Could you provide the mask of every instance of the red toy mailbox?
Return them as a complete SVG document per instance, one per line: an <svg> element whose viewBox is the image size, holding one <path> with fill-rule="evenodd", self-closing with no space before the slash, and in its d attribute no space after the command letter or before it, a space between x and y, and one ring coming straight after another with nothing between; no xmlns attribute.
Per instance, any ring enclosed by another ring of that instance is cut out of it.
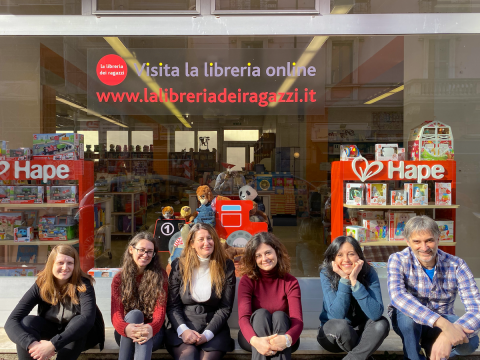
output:
<svg viewBox="0 0 480 360"><path fill-rule="evenodd" d="M261 222L251 222L249 213L253 206L252 200L236 200L226 201L218 200L215 205L216 213L216 231L221 239L225 239L228 245L236 247L244 247L250 238L256 233L269 231L267 223Z"/></svg>

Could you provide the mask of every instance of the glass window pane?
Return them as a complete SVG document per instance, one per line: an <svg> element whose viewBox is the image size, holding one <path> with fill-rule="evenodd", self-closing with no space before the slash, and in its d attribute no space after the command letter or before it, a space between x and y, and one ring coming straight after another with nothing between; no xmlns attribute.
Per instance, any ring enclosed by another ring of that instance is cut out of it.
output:
<svg viewBox="0 0 480 360"><path fill-rule="evenodd" d="M107 131L107 150L109 150L111 145L121 145L122 151L124 147L124 145L128 145L128 132L126 131Z"/></svg>
<svg viewBox="0 0 480 360"><path fill-rule="evenodd" d="M83 134L84 136L84 149L86 152L86 145L91 145L91 149L93 152L94 148L94 145L98 145L99 143L99 135L98 131L77 131L78 134Z"/></svg>
<svg viewBox="0 0 480 360"><path fill-rule="evenodd" d="M0 2L0 15L6 14L15 15L81 15L81 0L51 0L47 1L39 0L4 0Z"/></svg>
<svg viewBox="0 0 480 360"><path fill-rule="evenodd" d="M212 149L218 149L217 146L217 132L215 131L197 131L197 136L199 140L198 145L198 149L200 150L204 150L208 149L208 150L212 151Z"/></svg>
<svg viewBox="0 0 480 360"><path fill-rule="evenodd" d="M132 131L132 144L135 148L139 144L143 152L143 148L146 144L149 148L153 143L153 132L151 131Z"/></svg>
<svg viewBox="0 0 480 360"><path fill-rule="evenodd" d="M257 141L259 138L259 131L257 130L224 130L224 141Z"/></svg>
<svg viewBox="0 0 480 360"><path fill-rule="evenodd" d="M193 131L188 132L180 131L175 131L175 152L180 152L185 149L187 151L191 150L189 149L195 147L195 141L194 137L195 135Z"/></svg>
<svg viewBox="0 0 480 360"><path fill-rule="evenodd" d="M130 11L128 10L136 11L140 10L145 11L152 11L175 10L179 11L184 10L196 10L196 4L195 0L172 1L173 0L102 0L97 0L97 10L109 10Z"/></svg>
<svg viewBox="0 0 480 360"><path fill-rule="evenodd" d="M406 13L476 13L480 12L480 8L477 2L468 1L448 0L437 1L427 0L404 0L400 1L396 0L330 0L332 14L383 14Z"/></svg>
<svg viewBox="0 0 480 360"><path fill-rule="evenodd" d="M243 166L244 167L246 162L245 159L245 148L243 147L227 147L227 163L235 165L232 170L237 170L241 171Z"/></svg>
<svg viewBox="0 0 480 360"><path fill-rule="evenodd" d="M233 0L235 1L227 0L216 0L215 5L217 10L315 10L315 0Z"/></svg>

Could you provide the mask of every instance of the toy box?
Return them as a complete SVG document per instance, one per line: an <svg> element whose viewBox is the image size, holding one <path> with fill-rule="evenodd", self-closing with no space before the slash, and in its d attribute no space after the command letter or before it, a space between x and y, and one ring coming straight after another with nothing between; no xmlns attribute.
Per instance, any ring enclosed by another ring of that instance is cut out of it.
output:
<svg viewBox="0 0 480 360"><path fill-rule="evenodd" d="M404 237L404 232L405 226L409 219L417 215L413 212L388 212L389 230L389 241L402 241L406 240Z"/></svg>
<svg viewBox="0 0 480 360"><path fill-rule="evenodd" d="M398 161L398 144L376 144L375 147L375 160L378 161Z"/></svg>
<svg viewBox="0 0 480 360"><path fill-rule="evenodd" d="M387 184L375 183L371 183L373 184L366 184L366 204L369 205L376 205L383 206L387 205Z"/></svg>
<svg viewBox="0 0 480 360"><path fill-rule="evenodd" d="M408 142L408 159L414 161L420 161L431 160L435 161L444 160L454 160L454 141L451 127L439 121L427 121L411 130Z"/></svg>
<svg viewBox="0 0 480 360"><path fill-rule="evenodd" d="M407 183L409 184L404 184L404 188L408 193L408 205L428 205L428 186L429 185L425 184Z"/></svg>
<svg viewBox="0 0 480 360"><path fill-rule="evenodd" d="M406 155L405 148L398 148L398 161L405 161L406 159Z"/></svg>
<svg viewBox="0 0 480 360"><path fill-rule="evenodd" d="M359 211L358 212L358 216L360 223L363 223L363 220L384 220L384 215L385 217L384 211L383 211L361 210Z"/></svg>
<svg viewBox="0 0 480 360"><path fill-rule="evenodd" d="M0 213L0 239L9 240L14 240L14 230L15 228L23 225L23 213L19 212L13 213L15 212L10 212L6 213Z"/></svg>
<svg viewBox="0 0 480 360"><path fill-rule="evenodd" d="M44 186L10 186L10 203L15 204L23 204L21 203L30 204L39 204L44 203Z"/></svg>
<svg viewBox="0 0 480 360"><path fill-rule="evenodd" d="M368 231L366 228L359 226L351 225L346 227L346 236L350 236L354 238L360 243L364 243L368 241Z"/></svg>
<svg viewBox="0 0 480 360"><path fill-rule="evenodd" d="M36 158L55 160L78 160L84 158L84 135L73 133L65 133L59 134L33 134L33 151L32 156Z"/></svg>
<svg viewBox="0 0 480 360"><path fill-rule="evenodd" d="M351 205L362 205L363 201L364 185L360 183L347 183L346 186L346 204Z"/></svg>
<svg viewBox="0 0 480 360"><path fill-rule="evenodd" d="M8 160L16 160L14 161L21 160L31 160L31 155L32 153L30 148L20 148L18 149L10 149L9 151Z"/></svg>
<svg viewBox="0 0 480 360"><path fill-rule="evenodd" d="M387 221L383 220L363 220L363 227L364 227L369 230L369 241L388 241L388 225Z"/></svg>
<svg viewBox="0 0 480 360"><path fill-rule="evenodd" d="M351 161L355 159L356 158L361 156L359 151L356 145L340 145L340 160L343 161Z"/></svg>
<svg viewBox="0 0 480 360"><path fill-rule="evenodd" d="M272 176L270 175L258 175L256 179L256 187L257 191L273 191L273 183Z"/></svg>
<svg viewBox="0 0 480 360"><path fill-rule="evenodd" d="M17 242L29 242L34 239L33 238L33 228L31 227L22 226L14 228L14 241Z"/></svg>
<svg viewBox="0 0 480 360"><path fill-rule="evenodd" d="M0 276L15 276L32 277L36 275L36 268L34 267L0 267Z"/></svg>
<svg viewBox="0 0 480 360"><path fill-rule="evenodd" d="M39 226L42 225L55 225L56 223L56 216L54 215L45 215L41 217L38 222Z"/></svg>
<svg viewBox="0 0 480 360"><path fill-rule="evenodd" d="M435 220L437 223L439 227L440 233L440 238L439 236L440 241L449 241L454 242L454 221L450 220Z"/></svg>
<svg viewBox="0 0 480 360"><path fill-rule="evenodd" d="M100 277L113 278L117 273L121 271L121 268L93 268L89 270L88 269L88 274L92 276L97 278Z"/></svg>
<svg viewBox="0 0 480 360"><path fill-rule="evenodd" d="M391 191L390 192L390 204L395 206L408 205L408 191L404 190L393 190Z"/></svg>
<svg viewBox="0 0 480 360"><path fill-rule="evenodd" d="M9 142L4 140L0 140L0 160L6 160L8 155L8 144Z"/></svg>
<svg viewBox="0 0 480 360"><path fill-rule="evenodd" d="M47 203L65 203L69 204L78 203L78 191L77 186L47 186Z"/></svg>
<svg viewBox="0 0 480 360"><path fill-rule="evenodd" d="M452 200L451 183L445 183L435 182L435 205L452 205Z"/></svg>
<svg viewBox="0 0 480 360"><path fill-rule="evenodd" d="M70 240L74 239L78 237L78 225L69 226L55 225L43 224L39 224L38 230L39 234L39 239L43 241L50 241L57 240L61 241Z"/></svg>
<svg viewBox="0 0 480 360"><path fill-rule="evenodd" d="M8 186L0 186L0 203L4 204L6 203L10 203L10 187Z"/></svg>
<svg viewBox="0 0 480 360"><path fill-rule="evenodd" d="M56 225L69 226L75 225L76 223L76 222L73 216L69 215L64 215L62 216L56 216Z"/></svg>

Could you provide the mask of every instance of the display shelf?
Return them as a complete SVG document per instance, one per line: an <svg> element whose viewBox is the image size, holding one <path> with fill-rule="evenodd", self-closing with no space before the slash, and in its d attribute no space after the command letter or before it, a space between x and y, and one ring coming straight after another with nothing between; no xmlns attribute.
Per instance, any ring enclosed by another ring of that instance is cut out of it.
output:
<svg viewBox="0 0 480 360"><path fill-rule="evenodd" d="M364 242L359 245L363 246L408 246L406 241L375 241L377 242L371 241L373 242ZM442 241L439 244L439 246L456 246L456 242Z"/></svg>
<svg viewBox="0 0 480 360"><path fill-rule="evenodd" d="M425 205L373 205L350 205L344 204L343 206L347 208L364 209L375 209L379 210L386 209L458 209L460 205L437 205L433 204Z"/></svg>
<svg viewBox="0 0 480 360"><path fill-rule="evenodd" d="M64 240L42 241L38 240L27 242L16 242L13 240L0 240L0 245L57 245L61 244L68 245L74 245L79 243L80 242L78 238L76 239L68 240Z"/></svg>
<svg viewBox="0 0 480 360"><path fill-rule="evenodd" d="M0 208L9 209L22 209L54 208L78 208L79 204L78 203L74 204L53 203L43 203L41 204L0 204Z"/></svg>

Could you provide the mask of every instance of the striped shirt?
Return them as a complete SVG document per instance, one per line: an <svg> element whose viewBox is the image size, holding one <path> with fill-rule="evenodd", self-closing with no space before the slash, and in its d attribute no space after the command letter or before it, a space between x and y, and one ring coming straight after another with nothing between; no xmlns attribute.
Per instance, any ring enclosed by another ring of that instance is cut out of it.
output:
<svg viewBox="0 0 480 360"><path fill-rule="evenodd" d="M391 302L388 313L392 316L393 307L412 319L419 324L432 327L441 315L454 315L454 302L458 292L467 312L455 322L475 332L466 336L473 337L480 329L480 296L478 288L472 273L464 260L460 258L438 250L434 278L430 280L417 259L411 249L408 247L402 251L393 254L389 257L388 266L388 289Z"/></svg>

